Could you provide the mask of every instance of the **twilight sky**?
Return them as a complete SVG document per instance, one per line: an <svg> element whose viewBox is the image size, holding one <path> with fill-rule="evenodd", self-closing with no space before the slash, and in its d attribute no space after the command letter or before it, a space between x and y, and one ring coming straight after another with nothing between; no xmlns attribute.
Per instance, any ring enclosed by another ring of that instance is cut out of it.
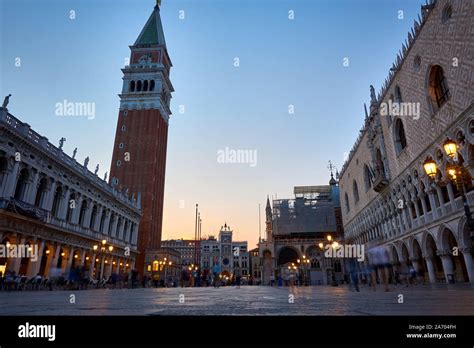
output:
<svg viewBox="0 0 474 348"><path fill-rule="evenodd" d="M163 239L194 236L194 205L199 202L203 223L203 235L216 235L225 221L234 229L234 239L248 240L251 249L258 240L258 204L262 205L262 219L267 194L284 198L292 198L293 186L327 184L329 177L327 161L331 159L338 169L356 138L364 117L363 103L369 101L369 85L373 84L378 91L420 9L421 0L163 0L161 13L169 54L173 63L171 78L174 88L169 132ZM99 174L109 171L122 83L121 69L130 53L128 46L133 44L153 9L155 0L0 0L0 98L12 93L9 108L11 113L56 144L62 136L67 139L63 149L70 154L78 146L78 162L89 156L91 169L100 164ZM56 116L55 105L64 101L95 103L95 118ZM218 153L228 150L250 150L254 158L248 163L221 163ZM75 19L71 19L71 10L75 11ZM346 57L350 65L343 66Z"/></svg>

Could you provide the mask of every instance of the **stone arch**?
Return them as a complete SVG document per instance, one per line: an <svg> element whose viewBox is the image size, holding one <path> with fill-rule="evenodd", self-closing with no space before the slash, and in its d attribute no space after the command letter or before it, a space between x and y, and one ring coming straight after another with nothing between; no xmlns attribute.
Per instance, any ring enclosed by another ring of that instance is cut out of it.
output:
<svg viewBox="0 0 474 348"><path fill-rule="evenodd" d="M398 249L396 245L396 244L393 243L389 245L389 251L390 261L395 264L396 264L400 263L400 259Z"/></svg>
<svg viewBox="0 0 474 348"><path fill-rule="evenodd" d="M277 265L283 265L290 262L296 263L300 256L297 249L291 246L284 246L278 251Z"/></svg>
<svg viewBox="0 0 474 348"><path fill-rule="evenodd" d="M428 252L432 251L431 250L433 246L435 250L438 250L438 246L436 240L436 236L434 236L431 232L427 231L426 230L423 234L421 244L423 254L429 256L434 256Z"/></svg>
<svg viewBox="0 0 474 348"><path fill-rule="evenodd" d="M458 238L453 231L449 227L445 227L441 232L439 237L443 250L448 252L443 255L447 259L442 260L448 265L446 269L449 270L446 272L454 275L454 280L458 282L468 282L469 278L467 269L463 253L459 250L461 246Z"/></svg>
<svg viewBox="0 0 474 348"><path fill-rule="evenodd" d="M402 262L409 262L410 254L409 255L409 250L406 243L403 241L401 241L400 244L401 259L399 260Z"/></svg>

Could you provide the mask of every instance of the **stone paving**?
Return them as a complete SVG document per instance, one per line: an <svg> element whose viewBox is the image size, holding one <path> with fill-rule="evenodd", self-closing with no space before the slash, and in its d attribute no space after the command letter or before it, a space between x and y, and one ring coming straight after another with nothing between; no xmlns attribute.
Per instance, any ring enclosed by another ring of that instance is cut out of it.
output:
<svg viewBox="0 0 474 348"><path fill-rule="evenodd" d="M211 288L150 288L110 290L106 289L79 291L0 292L0 315L187 315L474 315L474 286L467 284L433 286L423 285L408 287L400 286L391 288L390 292L384 292L380 285L375 293L366 286L361 288L361 292L352 291L347 285L337 287L320 286L284 288L252 286ZM71 294L75 295L75 304L70 303ZM399 293L403 295L403 303L398 303ZM290 295L294 295L294 303L290 303L292 299Z"/></svg>

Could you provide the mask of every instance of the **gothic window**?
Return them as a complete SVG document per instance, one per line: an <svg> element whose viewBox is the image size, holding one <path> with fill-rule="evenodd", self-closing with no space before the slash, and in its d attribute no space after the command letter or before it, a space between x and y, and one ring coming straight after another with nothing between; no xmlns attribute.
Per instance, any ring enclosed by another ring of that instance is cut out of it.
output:
<svg viewBox="0 0 474 348"><path fill-rule="evenodd" d="M148 89L148 80L145 80L143 83L143 91L147 91Z"/></svg>
<svg viewBox="0 0 474 348"><path fill-rule="evenodd" d="M395 102L400 103L402 102L402 97L400 87L397 85L395 88Z"/></svg>
<svg viewBox="0 0 474 348"><path fill-rule="evenodd" d="M449 91L442 67L438 65L431 66L431 69L429 75L429 82L428 91L431 102L433 108L433 112L436 112L449 98Z"/></svg>
<svg viewBox="0 0 474 348"><path fill-rule="evenodd" d="M122 125L121 130L124 131L126 130L126 126L124 125Z"/></svg>
<svg viewBox="0 0 474 348"><path fill-rule="evenodd" d="M121 166L121 160L117 160L116 165L117 167Z"/></svg>
<svg viewBox="0 0 474 348"><path fill-rule="evenodd" d="M419 69L421 66L421 57L418 55L416 55L414 59L413 65L415 69L415 70L419 70Z"/></svg>
<svg viewBox="0 0 474 348"><path fill-rule="evenodd" d="M47 186L47 180L46 178L42 178L39 183L36 194L35 201L35 206L40 207L41 209L42 202L46 194Z"/></svg>
<svg viewBox="0 0 474 348"><path fill-rule="evenodd" d="M120 149L123 149L124 148L124 144L122 143L120 143L119 146Z"/></svg>
<svg viewBox="0 0 474 348"><path fill-rule="evenodd" d="M135 81L130 81L129 86L129 90L130 92L134 92L135 90Z"/></svg>
<svg viewBox="0 0 474 348"><path fill-rule="evenodd" d="M353 191L354 201L357 203L359 200L359 195L357 182L354 179L353 184Z"/></svg>
<svg viewBox="0 0 474 348"><path fill-rule="evenodd" d="M25 168L20 171L20 173L18 178L17 185L15 191L14 198L18 200L23 200L24 196L27 186L27 182L29 178L29 174L28 170Z"/></svg>
<svg viewBox="0 0 474 348"><path fill-rule="evenodd" d="M154 91L155 85L155 81L153 80L150 81L150 86L149 90L152 91Z"/></svg>
<svg viewBox="0 0 474 348"><path fill-rule="evenodd" d="M364 166L364 169L363 171L364 179L366 193L372 186L372 184L373 180L371 172L366 163Z"/></svg>
<svg viewBox="0 0 474 348"><path fill-rule="evenodd" d="M388 110L388 115L386 115L389 128L392 124L393 118L392 120L393 114L392 116L391 110ZM392 93L389 98L389 102L393 103L395 99L394 100L394 96Z"/></svg>
<svg viewBox="0 0 474 348"><path fill-rule="evenodd" d="M52 210L51 212L53 216L57 217L59 210L61 199L62 191L62 187L60 186L58 186L55 191L53 201Z"/></svg>
<svg viewBox="0 0 474 348"><path fill-rule="evenodd" d="M344 198L345 202L346 212L349 212L350 210L349 200L348 197L347 193L345 193L345 197Z"/></svg>
<svg viewBox="0 0 474 348"><path fill-rule="evenodd" d="M137 92L140 92L142 89L142 83L141 81L137 81L136 88Z"/></svg>
<svg viewBox="0 0 474 348"><path fill-rule="evenodd" d="M397 154L398 154L407 146L407 142L403 124L401 120L402 119L397 119L395 123L395 129L394 127L395 137L395 146Z"/></svg>
<svg viewBox="0 0 474 348"><path fill-rule="evenodd" d="M441 19L443 24L444 24L451 18L452 14L452 6L449 4L447 4L444 8L442 12L442 16Z"/></svg>

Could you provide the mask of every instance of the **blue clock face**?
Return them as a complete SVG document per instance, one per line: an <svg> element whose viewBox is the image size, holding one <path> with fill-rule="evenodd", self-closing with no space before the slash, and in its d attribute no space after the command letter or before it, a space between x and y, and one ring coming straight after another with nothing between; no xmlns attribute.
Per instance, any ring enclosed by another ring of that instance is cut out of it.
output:
<svg viewBox="0 0 474 348"><path fill-rule="evenodd" d="M223 265L228 265L230 261L229 260L228 258L224 258L222 262L223 262Z"/></svg>

